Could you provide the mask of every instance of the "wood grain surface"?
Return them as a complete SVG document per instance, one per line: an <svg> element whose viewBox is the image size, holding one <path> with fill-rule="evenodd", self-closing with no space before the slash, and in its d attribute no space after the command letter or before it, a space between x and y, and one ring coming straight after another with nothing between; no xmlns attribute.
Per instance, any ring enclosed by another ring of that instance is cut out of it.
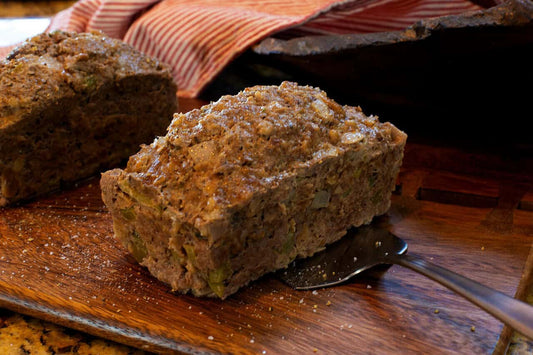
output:
<svg viewBox="0 0 533 355"><path fill-rule="evenodd" d="M293 291L272 276L267 275L224 301L175 294L165 285L152 278L144 268L138 266L113 237L112 220L101 200L98 176L63 192L50 195L22 206L0 209L0 306L143 349L159 353L296 354L489 354L493 352L503 327L502 323L455 294L432 281L399 266L374 270L342 286L314 291ZM504 159L409 142L390 212L374 221L409 242L409 251L512 296L517 290L533 239L533 212L529 202L532 190L530 175L520 173L520 160L515 171Z"/></svg>

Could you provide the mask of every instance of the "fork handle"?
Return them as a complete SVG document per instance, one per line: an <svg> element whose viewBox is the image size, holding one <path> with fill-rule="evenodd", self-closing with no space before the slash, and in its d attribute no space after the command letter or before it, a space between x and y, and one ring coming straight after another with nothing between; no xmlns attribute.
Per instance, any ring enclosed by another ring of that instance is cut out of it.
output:
<svg viewBox="0 0 533 355"><path fill-rule="evenodd" d="M533 306L518 300L444 268L424 260L422 258L412 255L405 254L398 256L391 256L390 261L396 264L406 267L423 275L439 283L460 295L486 311L490 314L529 338L533 340Z"/></svg>

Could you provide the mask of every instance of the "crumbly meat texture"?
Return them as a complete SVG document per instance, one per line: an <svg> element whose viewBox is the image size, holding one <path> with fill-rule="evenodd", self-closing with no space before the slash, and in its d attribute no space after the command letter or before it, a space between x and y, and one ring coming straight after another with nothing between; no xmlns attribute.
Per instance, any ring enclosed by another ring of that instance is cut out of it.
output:
<svg viewBox="0 0 533 355"><path fill-rule="evenodd" d="M285 267L295 258L309 256L342 237L350 227L369 223L374 216L385 213L390 205L390 198L401 163L406 135L389 123L380 123L376 117L365 115L360 108L339 105L318 89L285 82L278 86L260 86L249 88L234 96L224 96L220 100L188 113L175 115L166 135L143 147L139 153L131 157L125 170L115 169L103 174L101 182L103 198L112 215L115 234L141 264L146 266L152 274L178 291L224 298L235 292L241 287L267 273Z"/></svg>
<svg viewBox="0 0 533 355"><path fill-rule="evenodd" d="M58 189L64 184L68 184L116 166L138 150L141 143L150 143L155 136L164 134L177 108L176 87L169 68L155 59L146 56L121 41L107 37L101 33L71 33L59 31L35 36L11 52L0 64L0 207Z"/></svg>

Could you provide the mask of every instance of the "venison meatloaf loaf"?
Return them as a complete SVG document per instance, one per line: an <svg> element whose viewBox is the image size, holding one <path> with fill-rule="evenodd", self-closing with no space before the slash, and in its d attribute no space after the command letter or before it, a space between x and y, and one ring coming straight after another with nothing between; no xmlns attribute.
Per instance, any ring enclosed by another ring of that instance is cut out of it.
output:
<svg viewBox="0 0 533 355"><path fill-rule="evenodd" d="M160 137L131 157L125 170L115 169L104 173L101 180L103 199L112 216L114 232L139 263L147 267L155 277L170 285L174 291L191 292L195 295L226 297L251 281L267 273L285 267L296 258L309 256L342 237L350 227L369 223L374 216L385 213L390 205L390 198L401 163L406 135L389 123L380 123L375 116L366 117L360 108L339 105L319 89L285 82L278 86L259 86L248 88L234 96L224 96L218 101L184 114L176 114L165 137Z"/></svg>
<svg viewBox="0 0 533 355"><path fill-rule="evenodd" d="M164 134L177 108L176 86L169 68L155 59L146 56L124 43L95 32L77 34L58 31L33 37L11 52L0 64L0 207L48 192L116 166L138 151L140 144L152 142L155 136Z"/></svg>

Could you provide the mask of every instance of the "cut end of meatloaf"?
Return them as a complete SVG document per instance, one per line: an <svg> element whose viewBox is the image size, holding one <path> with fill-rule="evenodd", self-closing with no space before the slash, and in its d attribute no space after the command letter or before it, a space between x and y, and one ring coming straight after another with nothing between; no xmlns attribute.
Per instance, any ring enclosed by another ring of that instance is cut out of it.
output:
<svg viewBox="0 0 533 355"><path fill-rule="evenodd" d="M359 107L341 106L332 100L321 90L284 81L280 86L258 86L246 89L235 96L224 96L220 100L185 114L176 114L165 137L160 137L131 157L126 168L112 170L103 174L101 182L103 199L112 214L115 234L142 265L146 266L154 276L170 285L173 290L204 296L227 297L243 286L265 274L285 267L296 258L310 256L343 236L350 227L369 223L374 216L385 213L390 205L390 196L401 164L406 135L389 123L380 123L377 117L365 115Z"/></svg>
<svg viewBox="0 0 533 355"><path fill-rule="evenodd" d="M141 144L151 142L156 136L164 134L177 108L176 87L169 68L156 59L146 56L123 42L106 36L99 32L87 33L55 32L35 36L11 52L0 64L0 207L58 189L65 183L71 183L116 166L138 150Z"/></svg>

